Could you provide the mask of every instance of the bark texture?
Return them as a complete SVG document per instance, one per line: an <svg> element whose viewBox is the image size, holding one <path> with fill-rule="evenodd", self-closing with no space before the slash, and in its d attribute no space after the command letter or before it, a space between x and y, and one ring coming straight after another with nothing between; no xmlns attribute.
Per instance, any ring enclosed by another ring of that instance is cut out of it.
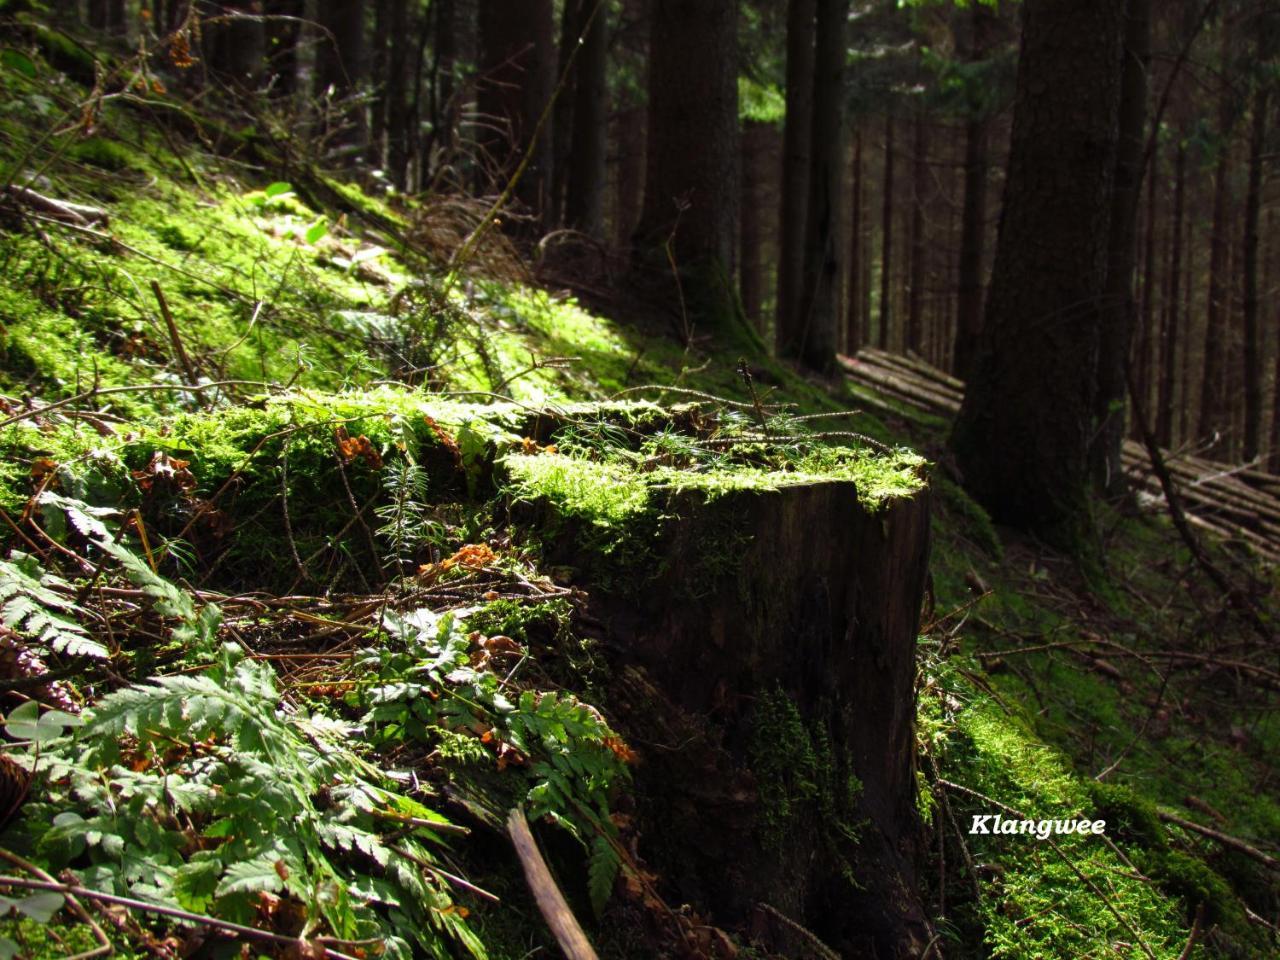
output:
<svg viewBox="0 0 1280 960"><path fill-rule="evenodd" d="M654 0L651 13L647 161L644 207L637 238L642 260L653 273L671 275L666 255L668 244L681 278L681 295L689 318L685 328L725 328L739 319L731 278L737 235L738 172L737 45L737 4L708 3L697 0Z"/></svg>
<svg viewBox="0 0 1280 960"><path fill-rule="evenodd" d="M1088 553L1088 459L1096 385L1100 308L1107 272L1108 232L1116 151L1124 6L1117 0L1030 0L1023 7L1023 27L1008 177L981 348L951 440L968 489L998 520L1033 531L1072 551Z"/></svg>
<svg viewBox="0 0 1280 960"><path fill-rule="evenodd" d="M679 898L707 905L719 924L741 922L762 902L807 926L842 956L921 956L929 935L916 890L913 861L920 835L914 800L914 646L929 554L928 493L893 501L875 514L859 504L853 484L830 482L766 492L738 491L710 504L686 494L671 512L680 517L662 541L653 578L635 595L594 603L614 648L618 711L632 742L651 744L636 772L653 849L641 850L679 890ZM824 785L809 795L793 773L806 744L812 745ZM831 818L863 823L855 837L840 835ZM791 704L796 724L779 723L777 703Z"/></svg>

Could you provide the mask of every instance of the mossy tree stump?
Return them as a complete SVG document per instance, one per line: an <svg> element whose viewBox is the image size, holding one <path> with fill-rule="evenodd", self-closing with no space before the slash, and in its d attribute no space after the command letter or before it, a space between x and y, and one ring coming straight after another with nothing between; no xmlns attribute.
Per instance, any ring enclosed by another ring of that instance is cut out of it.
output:
<svg viewBox="0 0 1280 960"><path fill-rule="evenodd" d="M875 508L860 502L855 481L837 480L732 491L710 500L699 490L672 495L648 567L594 602L615 658L615 710L642 755L635 777L642 804L646 853L683 900L705 907L723 925L743 924L772 907L814 932L846 956L918 956L928 939L913 877L918 838L913 731L915 643L929 555L928 491L884 499Z"/></svg>

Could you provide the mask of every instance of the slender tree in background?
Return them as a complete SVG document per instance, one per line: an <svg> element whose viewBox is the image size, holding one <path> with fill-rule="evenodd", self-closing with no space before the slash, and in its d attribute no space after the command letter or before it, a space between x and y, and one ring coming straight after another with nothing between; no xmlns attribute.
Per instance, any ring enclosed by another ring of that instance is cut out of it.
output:
<svg viewBox="0 0 1280 960"><path fill-rule="evenodd" d="M327 0L317 7L317 19L321 32L316 50L315 73L315 93L321 98L332 95L338 101L357 93L364 79L366 70L365 5L361 0ZM347 126L338 140L345 144L360 146L366 142L369 134L363 107L352 107L343 118Z"/></svg>
<svg viewBox="0 0 1280 960"><path fill-rule="evenodd" d="M919 103L913 122L911 201L908 235L908 252L905 345L906 351L920 356L923 352L925 339L924 332L923 299L926 269L925 202L929 186L926 113L924 103Z"/></svg>
<svg viewBox="0 0 1280 960"><path fill-rule="evenodd" d="M1097 394L1095 400L1096 425L1091 452L1095 488L1112 496L1124 490L1124 476L1121 458L1125 429L1127 371L1137 314L1134 292L1138 209L1144 171L1147 106L1147 78L1150 56L1150 0L1129 0L1126 4L1118 140L1110 218L1104 311L1100 331Z"/></svg>
<svg viewBox="0 0 1280 960"><path fill-rule="evenodd" d="M852 203L849 252L849 284L846 323L846 351L853 355L862 344L865 336L865 314L862 308L865 302L865 279L864 260L865 256L864 197L863 135L860 124L855 132L852 155Z"/></svg>
<svg viewBox="0 0 1280 960"><path fill-rule="evenodd" d="M1230 281L1228 267L1231 194L1231 136L1236 113L1235 92L1224 76L1219 92L1217 160L1215 167L1206 318L1199 413L1197 432L1202 440L1209 441L1209 450L1221 452L1225 445L1224 432L1227 426L1226 354L1230 319ZM1229 22L1225 20L1221 25L1221 62L1225 70L1231 52Z"/></svg>
<svg viewBox="0 0 1280 960"><path fill-rule="evenodd" d="M1260 324L1259 263L1259 221L1262 202L1264 154L1266 143L1270 90L1270 79L1257 76L1254 81L1249 150L1248 182L1246 200L1243 244L1244 399L1243 460L1251 461L1258 457L1260 450L1263 402L1262 394L1263 364ZM1273 55L1276 29L1276 13L1260 8L1254 20L1255 66L1260 71L1268 65Z"/></svg>
<svg viewBox="0 0 1280 960"><path fill-rule="evenodd" d="M305 13L304 0L265 0L263 10L267 17L264 42L267 61L265 73L266 85L272 94L284 97L296 93L298 73L298 46L302 20Z"/></svg>
<svg viewBox="0 0 1280 960"><path fill-rule="evenodd" d="M555 83L554 26L552 0L484 0L478 5L481 54L478 101L484 132L480 139L495 182L488 185L501 190L532 144L533 155L515 193L526 210L536 218L532 233L550 227L555 217L550 198L554 172L554 142L551 124L545 126L534 142L540 116L550 100Z"/></svg>
<svg viewBox="0 0 1280 960"><path fill-rule="evenodd" d="M755 120L749 120L744 123L741 139L742 149L741 163L742 191L740 220L739 291L744 315L758 330L762 330L763 277L762 250L765 226L761 208L768 171L765 166L767 144L773 132L771 123Z"/></svg>
<svg viewBox="0 0 1280 960"><path fill-rule="evenodd" d="M833 367L839 338L839 283L840 263L837 234L845 177L843 123L843 106L846 51L845 34L850 0L818 0L816 12L816 34L810 156L809 193L805 224L804 263L797 336L782 343L786 353L798 357L807 368L828 374Z"/></svg>
<svg viewBox="0 0 1280 960"><path fill-rule="evenodd" d="M973 84L967 91L965 127L964 180L957 285L957 314L954 347L954 370L962 380L970 374L981 334L984 285L984 254L986 230L988 161L988 122L985 90ZM966 59L970 63L980 62L986 54L987 38L993 16L986 4L974 0L970 5Z"/></svg>
<svg viewBox="0 0 1280 960"><path fill-rule="evenodd" d="M800 307L803 285L805 230L808 209L812 146L816 0L789 0L787 23L786 84L786 111L784 131L781 209L781 245L778 261L778 282L776 312L776 340L779 353L789 353L799 338Z"/></svg>
<svg viewBox="0 0 1280 960"><path fill-rule="evenodd" d="M1162 315L1159 342L1159 360L1156 436L1161 446L1170 447L1173 441L1174 421L1174 392L1178 374L1179 318L1183 284L1183 252L1186 173L1186 146L1179 130L1174 170L1174 196L1170 258L1167 284L1169 292Z"/></svg>
<svg viewBox="0 0 1280 960"><path fill-rule="evenodd" d="M951 439L967 489L999 520L1030 530L1080 555L1091 554L1088 456L1096 394L1100 312L1107 274L1108 227L1117 143L1124 8L1114 0L1027 0L1023 8L1023 26L1009 164L991 285L980 350Z"/></svg>
<svg viewBox="0 0 1280 960"><path fill-rule="evenodd" d="M890 328L892 316L892 298L891 289L893 242L893 207L895 152L894 138L895 128L894 118L891 112L886 114L884 144L882 206L880 292L878 346L882 351L890 348Z"/></svg>
<svg viewBox="0 0 1280 960"><path fill-rule="evenodd" d="M737 8L734 3L708 3L703 0L654 0L652 5L649 66L648 157L643 213L637 232L637 251L648 268L669 271L668 250L674 259L691 323L726 327L739 317L731 275L737 224L738 181Z"/></svg>
<svg viewBox="0 0 1280 960"><path fill-rule="evenodd" d="M565 219L567 225L596 237L603 237L606 176L608 116L607 59L608 19L607 0L582 0L578 22L582 38L582 45L575 64L576 83L570 156L568 168Z"/></svg>

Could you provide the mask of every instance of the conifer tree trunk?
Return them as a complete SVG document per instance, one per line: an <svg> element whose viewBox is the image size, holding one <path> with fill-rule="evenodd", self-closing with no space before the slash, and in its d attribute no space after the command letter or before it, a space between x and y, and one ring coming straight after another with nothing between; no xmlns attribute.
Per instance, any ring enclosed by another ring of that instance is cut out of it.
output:
<svg viewBox="0 0 1280 960"><path fill-rule="evenodd" d="M983 317L983 259L986 231L988 126L983 103L970 102L965 125L964 183L958 275L957 314L954 347L954 366L957 376L963 379L970 374L977 351ZM987 31L992 16L983 3L972 3L970 19L970 34L967 59L971 62L981 61L986 54Z"/></svg>
<svg viewBox="0 0 1280 960"><path fill-rule="evenodd" d="M586 30L575 66L576 83L565 217L569 226L596 237L602 237L603 229L607 150L607 73L608 3L603 1L587 29L587 18L591 16L597 0L585 0L579 20L580 29Z"/></svg>
<svg viewBox="0 0 1280 960"><path fill-rule="evenodd" d="M927 142L924 109L920 106L915 117L913 143L913 176L911 214L909 231L910 249L907 291L906 350L911 353L922 354L924 345L923 291L925 283L925 265L926 243L924 227L924 201L928 187Z"/></svg>
<svg viewBox="0 0 1280 960"><path fill-rule="evenodd" d="M670 275L665 246L670 242L682 285L671 297L681 296L689 319L685 334L693 327L728 329L740 320L731 274L735 249L738 197L737 4L706 3L701 0L653 0L649 53L648 157L643 214L637 232L637 247L650 275Z"/></svg>
<svg viewBox="0 0 1280 960"><path fill-rule="evenodd" d="M1263 361L1259 316L1260 303L1258 277L1259 243L1259 217L1262 199L1262 177L1263 159L1266 143L1270 88L1266 81L1259 81L1254 92L1243 244L1244 392L1243 460L1252 461L1259 455L1261 438ZM1273 35L1273 19L1264 11L1256 19L1255 54L1259 64L1266 64L1270 57Z"/></svg>
<svg viewBox="0 0 1280 960"><path fill-rule="evenodd" d="M1192 345L1193 339L1197 275L1196 262L1195 225L1194 218L1188 217L1184 242L1185 258L1181 328L1178 338L1181 345L1181 353L1178 376L1174 394L1178 425L1169 445L1174 441L1185 442L1192 437L1195 411L1193 407L1194 383L1192 368L1193 354Z"/></svg>
<svg viewBox="0 0 1280 960"><path fill-rule="evenodd" d="M322 98L330 91L337 100L356 93L364 79L366 67L366 48L364 24L365 6L363 0L328 0L317 7L317 18L322 30L316 52L315 75L315 93ZM341 142L354 146L364 145L370 136L364 107L353 107L346 119L349 128L342 134Z"/></svg>
<svg viewBox="0 0 1280 960"><path fill-rule="evenodd" d="M1220 95L1218 134L1220 139L1215 175L1206 318L1200 403L1197 433L1201 439L1219 438L1207 448L1211 451L1221 450L1223 443L1222 433L1227 428L1226 387L1226 342L1229 337L1230 315L1230 281L1228 265L1230 187L1230 141L1234 91L1224 81ZM1230 50L1229 31L1225 22L1222 26L1222 63L1226 62Z"/></svg>
<svg viewBox="0 0 1280 960"><path fill-rule="evenodd" d="M548 228L555 215L551 202L554 166L553 124L548 124L534 142L539 119L551 96L554 84L554 20L551 0L484 0L479 5L481 60L478 100L478 111L495 127L481 136L496 182L490 185L501 191L520 164L525 153L533 143L533 156L517 187L516 196L533 221L522 228L531 236Z"/></svg>
<svg viewBox="0 0 1280 960"><path fill-rule="evenodd" d="M837 222L842 208L842 193L845 179L843 121L844 72L846 55L845 30L850 0L817 0L811 158L808 207L806 217L803 286L800 308L800 339L788 345L806 368L826 374L834 368L839 332L838 288L840 268Z"/></svg>
<svg viewBox="0 0 1280 960"><path fill-rule="evenodd" d="M781 354L792 352L798 340L801 321L799 314L802 293L812 145L816 0L789 0L787 23L786 112L784 131L781 207L781 241L779 254L775 328L777 350Z"/></svg>
<svg viewBox="0 0 1280 960"><path fill-rule="evenodd" d="M1124 7L1113 0L1027 0L1023 7L1023 29L1004 206L980 351L950 440L967 488L997 519L1034 532L1080 557L1094 555L1090 518L1088 457L1097 384L1100 308L1107 275L1108 226L1119 123Z"/></svg>
<svg viewBox="0 0 1280 960"><path fill-rule="evenodd" d="M761 212L766 173L763 167L764 153L771 128L769 124L757 121L746 121L742 136L742 184L739 263L739 293L745 317L760 331L762 324L762 253L763 231Z"/></svg>
<svg viewBox="0 0 1280 960"><path fill-rule="evenodd" d="M297 55L300 36L300 21L305 13L303 0L266 0L263 9L268 18L265 27L265 45L267 64L267 84L272 94L281 97L290 97L297 91L298 60Z"/></svg>
<svg viewBox="0 0 1280 960"><path fill-rule="evenodd" d="M846 329L846 352L852 356L863 343L864 329L864 316L863 312L865 275L863 263L864 258L863 193L863 136L860 123L855 131L853 151L852 204L850 238L849 292L847 306Z"/></svg>
<svg viewBox="0 0 1280 960"><path fill-rule="evenodd" d="M581 69L580 54L573 70L568 72L568 80L554 107L553 126L553 177L549 192L549 207L548 222L557 226L567 222L563 217L565 201L568 190L569 166L573 148L575 93ZM563 0L556 70L557 78L565 75L577 46L577 39L581 32L583 8L589 6L592 0Z"/></svg>
<svg viewBox="0 0 1280 960"><path fill-rule="evenodd" d="M1146 411L1151 409L1150 388L1154 378L1155 346L1158 342L1154 329L1156 293L1157 245L1157 208L1159 195L1157 189L1159 162L1158 152L1153 151L1147 176L1146 216L1144 230L1145 240L1139 318L1139 344L1136 352L1135 373L1136 391ZM1133 430L1135 437L1139 426L1134 423Z"/></svg>
<svg viewBox="0 0 1280 960"><path fill-rule="evenodd" d="M1101 323L1097 392L1094 415L1097 423L1091 450L1092 470L1096 489L1113 497L1125 489L1122 459L1127 389L1126 380L1136 318L1136 306L1133 289L1136 260L1137 217L1143 171L1147 108L1147 75L1150 57L1150 0L1127 0L1119 114L1119 135L1110 219L1106 289L1104 294L1106 311Z"/></svg>
<svg viewBox="0 0 1280 960"><path fill-rule="evenodd" d="M890 326L892 315L892 289L891 284L893 249L893 199L895 156L894 137L894 119L891 112L886 114L885 123L884 156L881 228L881 264L879 318L879 348L887 351L890 347Z"/></svg>

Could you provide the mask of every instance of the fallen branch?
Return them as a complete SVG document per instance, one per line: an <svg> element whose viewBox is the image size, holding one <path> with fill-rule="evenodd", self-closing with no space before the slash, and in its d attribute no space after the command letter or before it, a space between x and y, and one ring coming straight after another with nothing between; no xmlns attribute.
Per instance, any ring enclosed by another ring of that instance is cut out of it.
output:
<svg viewBox="0 0 1280 960"><path fill-rule="evenodd" d="M105 226L109 224L108 212L100 208L47 197L25 187L10 185L2 189L3 194L19 205L38 211L60 222L83 226L98 224Z"/></svg>
<svg viewBox="0 0 1280 960"><path fill-rule="evenodd" d="M1280 860L1235 837L1181 817L1168 811L1158 810L1157 815L1161 820L1200 834L1214 840L1219 843L1260 863L1275 872L1280 873Z"/></svg>
<svg viewBox="0 0 1280 960"><path fill-rule="evenodd" d="M171 907L93 890L77 885L0 875L0 887L49 891L124 907L130 909L159 914L189 923L202 925L250 939L293 946L302 949L302 956L314 956L313 945L323 950L322 957L331 957L337 960L357 960L357 958L333 949L318 940L307 941Z"/></svg>
<svg viewBox="0 0 1280 960"><path fill-rule="evenodd" d="M510 811L507 821L507 829L521 863L527 883L533 893L539 909L568 960L599 960L555 882L536 844L523 811L517 806Z"/></svg>

